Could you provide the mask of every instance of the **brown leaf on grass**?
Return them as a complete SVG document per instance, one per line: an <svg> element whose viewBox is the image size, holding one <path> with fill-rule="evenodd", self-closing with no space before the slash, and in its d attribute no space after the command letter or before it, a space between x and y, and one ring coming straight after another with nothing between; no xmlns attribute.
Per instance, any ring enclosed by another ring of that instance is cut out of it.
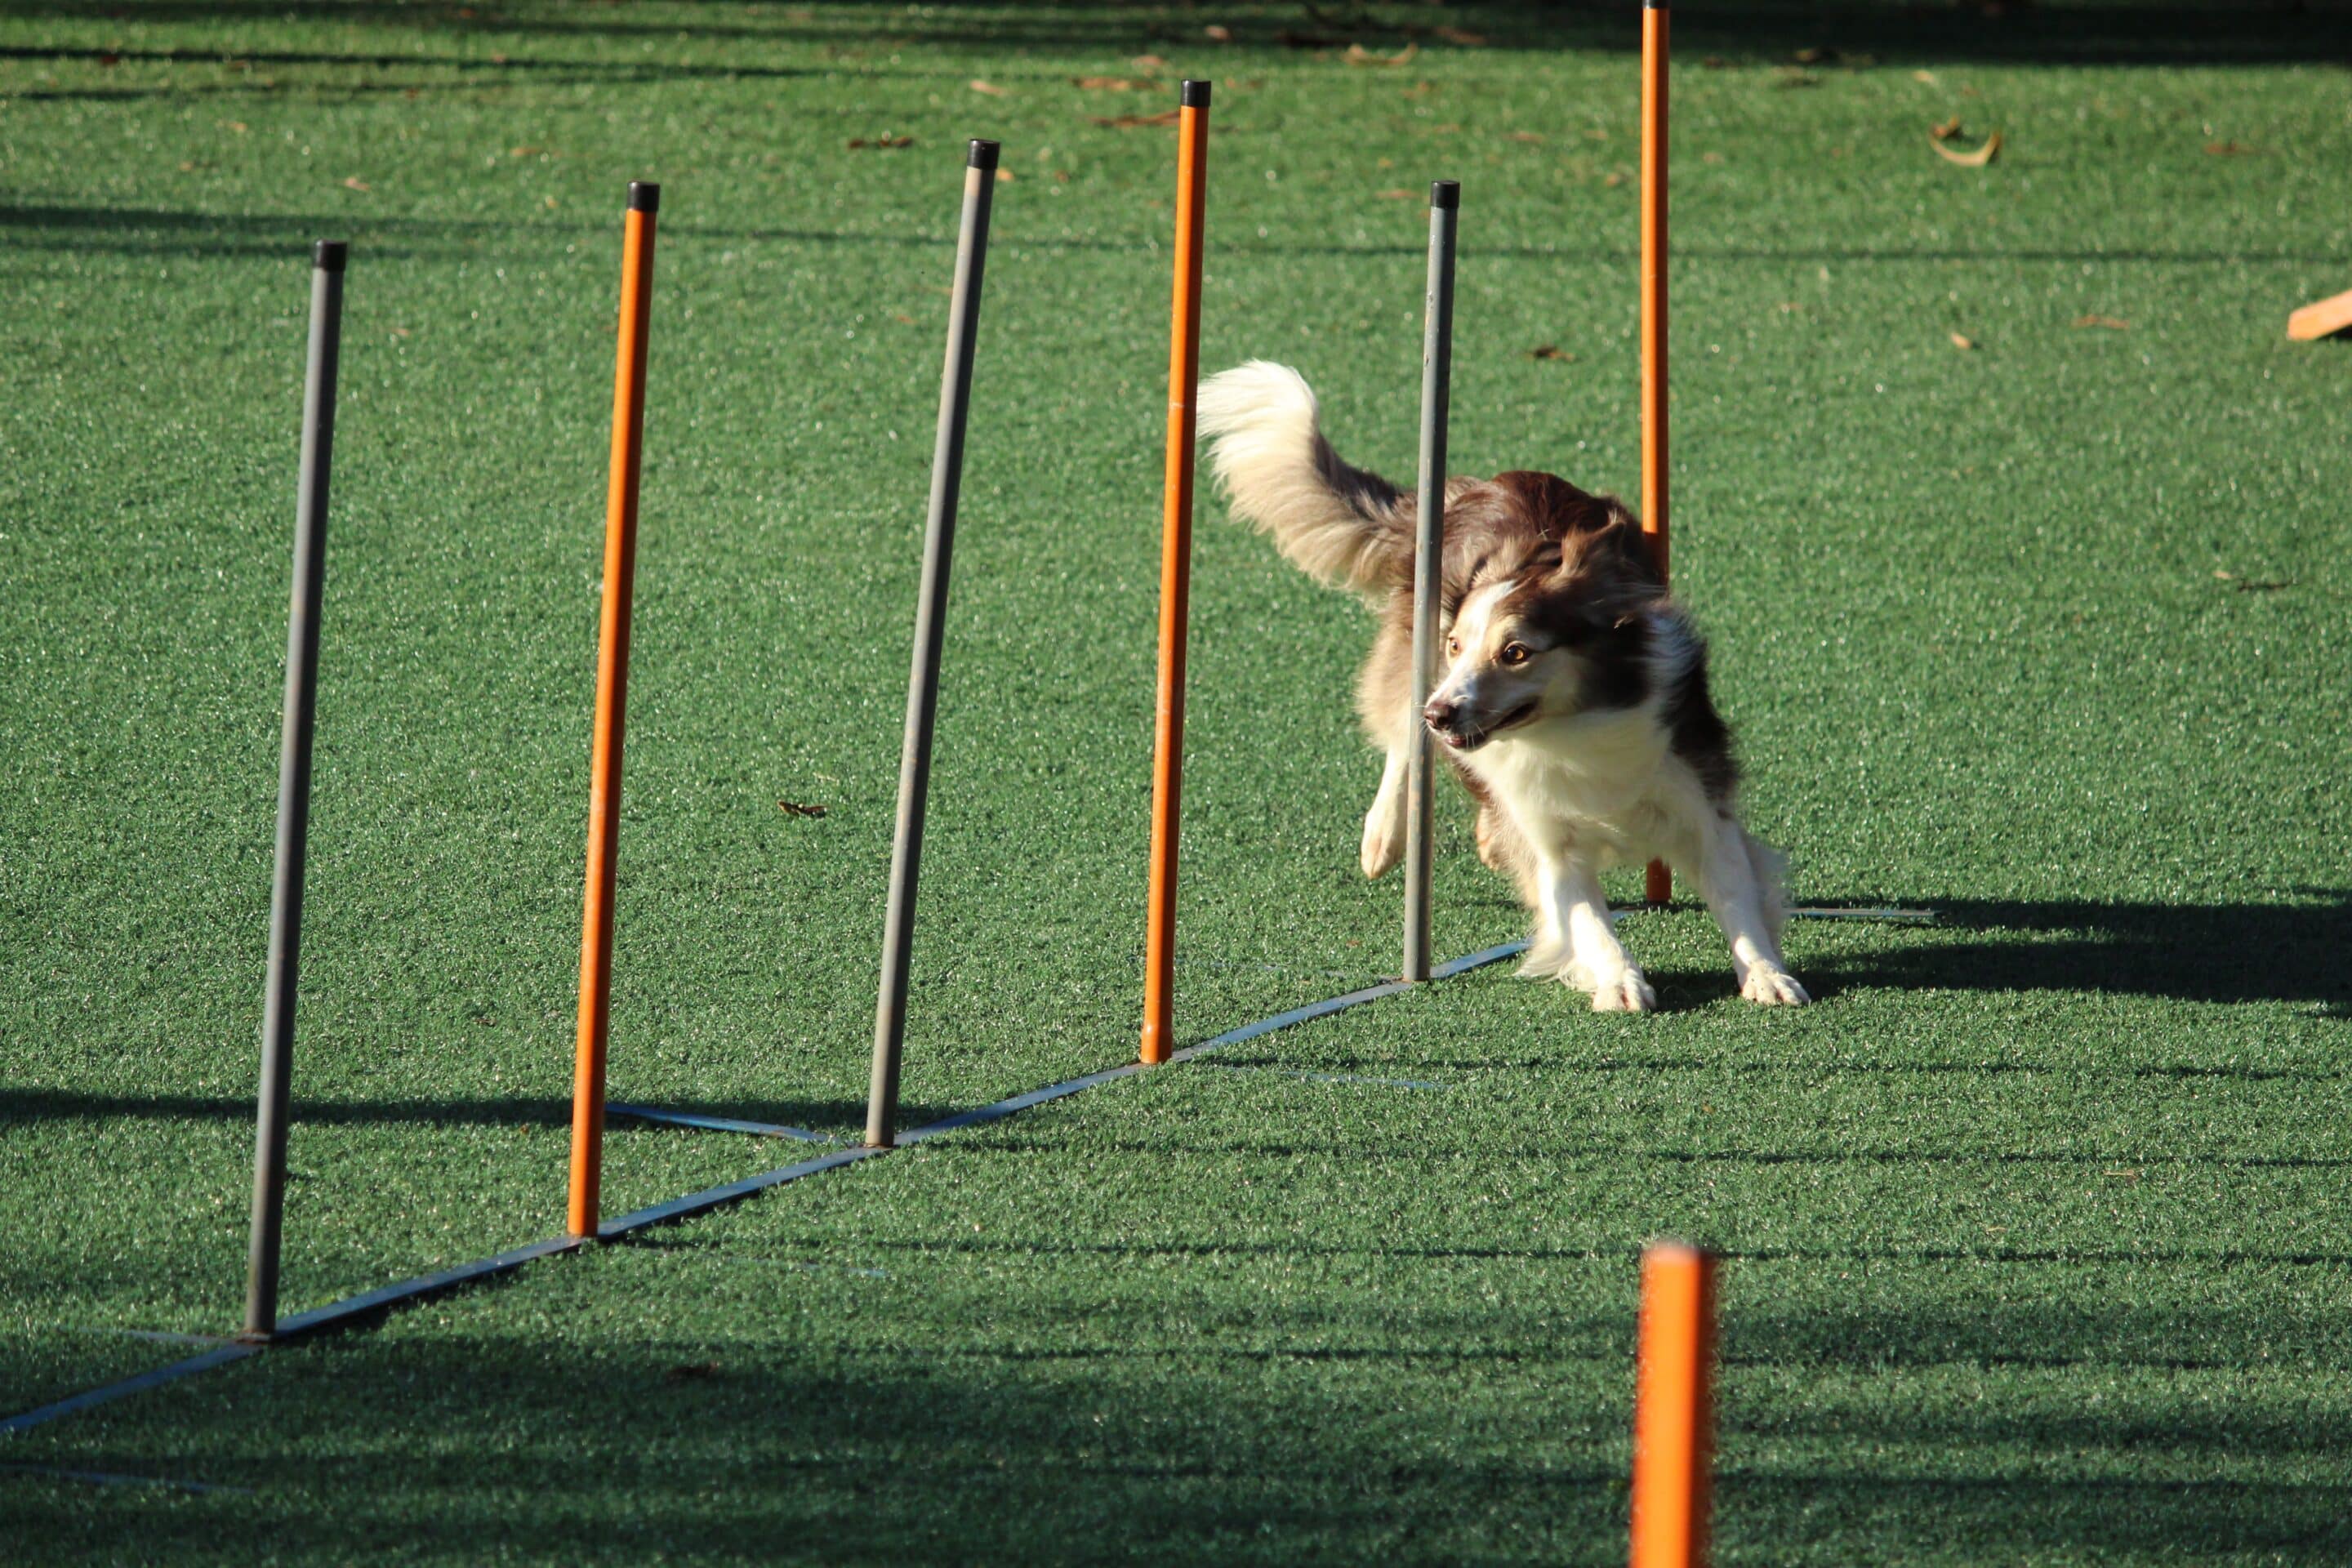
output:
<svg viewBox="0 0 2352 1568"><path fill-rule="evenodd" d="M1389 200L1412 200L1422 194L1407 188L1391 188L1380 191L1376 193L1377 199Z"/></svg>
<svg viewBox="0 0 2352 1568"><path fill-rule="evenodd" d="M1922 68L1914 70L1911 74L1914 80L1928 85L1936 85L1938 79L1934 72Z"/></svg>
<svg viewBox="0 0 2352 1568"><path fill-rule="evenodd" d="M1962 120L1957 114L1944 121L1930 128L1929 134L1937 142L1947 142L1959 135L1963 130Z"/></svg>
<svg viewBox="0 0 2352 1568"><path fill-rule="evenodd" d="M1203 29L1204 36L1213 41L1223 43L1232 42L1234 35L1231 28L1223 25L1207 25Z"/></svg>
<svg viewBox="0 0 2352 1568"><path fill-rule="evenodd" d="M1417 80L1412 86L1402 89L1403 96L1413 99L1422 99L1434 95L1437 90L1436 84L1426 79Z"/></svg>
<svg viewBox="0 0 2352 1568"><path fill-rule="evenodd" d="M1981 145L1971 152L1959 153L1931 135L1931 146L1941 158L1958 166L1980 168L1989 165L1997 156L2002 145L2002 132L1996 131L1991 132Z"/></svg>
<svg viewBox="0 0 2352 1568"><path fill-rule="evenodd" d="M775 805L787 816L802 817L822 818L827 814L827 807L821 805L803 804L780 798Z"/></svg>
<svg viewBox="0 0 2352 1568"><path fill-rule="evenodd" d="M1095 124L1107 127L1124 128L1171 125L1180 123L1181 110L1171 110L1160 113L1150 115L1129 114L1113 117L1088 116L1089 120Z"/></svg>
<svg viewBox="0 0 2352 1568"><path fill-rule="evenodd" d="M1524 131L1509 132L1509 139L1517 142L1533 144L1540 144L1546 139L1538 133Z"/></svg>
<svg viewBox="0 0 2352 1568"><path fill-rule="evenodd" d="M1481 47L1488 41L1486 36L1470 30L1448 25L1442 25L1432 29L1433 36L1443 40L1465 47Z"/></svg>
<svg viewBox="0 0 2352 1568"><path fill-rule="evenodd" d="M2116 331L2129 330L2130 324L2126 320L2098 314L2085 314L2075 319L2072 324L2074 329L2095 329Z"/></svg>
<svg viewBox="0 0 2352 1568"><path fill-rule="evenodd" d="M1147 72L1164 71L1169 68L1169 62L1164 58L1154 54L1146 54L1132 58L1130 63L1137 70Z"/></svg>
<svg viewBox="0 0 2352 1568"><path fill-rule="evenodd" d="M1575 356L1553 344L1544 344L1528 351L1528 357L1539 361L1555 361L1572 362Z"/></svg>
<svg viewBox="0 0 2352 1568"><path fill-rule="evenodd" d="M1008 168L1000 167L995 173L995 178L998 183L1013 183L1016 178L1015 172Z"/></svg>
<svg viewBox="0 0 2352 1568"><path fill-rule="evenodd" d="M242 134L247 133L250 128L244 121L229 121L221 122L222 126L234 133Z"/></svg>
<svg viewBox="0 0 2352 1568"><path fill-rule="evenodd" d="M1949 332L1950 341L1955 348L1964 352L1974 351L1978 346L1975 341L1958 331Z"/></svg>
<svg viewBox="0 0 2352 1568"><path fill-rule="evenodd" d="M2261 155L2263 149L2230 141L2206 143L2203 148L2204 153L2210 155L2228 157Z"/></svg>
<svg viewBox="0 0 2352 1568"><path fill-rule="evenodd" d="M354 175L344 179L341 183L345 188L359 192L368 192L372 187Z"/></svg>
<svg viewBox="0 0 2352 1568"><path fill-rule="evenodd" d="M1622 173L1612 172L1604 176L1604 186L1612 187L1622 185L1624 182L1625 177Z"/></svg>
<svg viewBox="0 0 2352 1568"><path fill-rule="evenodd" d="M1343 58L1351 66L1399 67L1411 62L1421 52L1418 43L1409 43L1402 50L1393 56L1382 55L1369 51L1360 45L1350 45Z"/></svg>
<svg viewBox="0 0 2352 1568"><path fill-rule="evenodd" d="M914 139L911 135L897 136L887 134L873 138L855 138L846 142L849 149L894 150L908 147L914 145Z"/></svg>
<svg viewBox="0 0 2352 1568"><path fill-rule="evenodd" d="M1113 77L1094 76L1072 79L1074 85L1082 89L1103 91L1132 91L1156 88L1158 83L1149 79L1140 79Z"/></svg>
<svg viewBox="0 0 2352 1568"><path fill-rule="evenodd" d="M991 96L1010 96L1010 90L1002 87L981 79L973 79L968 84L971 90Z"/></svg>
<svg viewBox="0 0 2352 1568"><path fill-rule="evenodd" d="M904 312L892 312L893 320L902 324L909 326L915 326L919 324L916 318ZM779 805L787 805L788 803L779 802Z"/></svg>

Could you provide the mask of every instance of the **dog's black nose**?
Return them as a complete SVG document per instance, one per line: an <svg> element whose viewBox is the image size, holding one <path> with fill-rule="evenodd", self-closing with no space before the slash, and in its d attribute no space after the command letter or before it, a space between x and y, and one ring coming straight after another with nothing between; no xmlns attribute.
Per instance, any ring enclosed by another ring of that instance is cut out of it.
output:
<svg viewBox="0 0 2352 1568"><path fill-rule="evenodd" d="M1443 731L1454 730L1460 716L1460 705L1451 700L1433 699L1424 707L1423 713L1425 723L1433 729Z"/></svg>

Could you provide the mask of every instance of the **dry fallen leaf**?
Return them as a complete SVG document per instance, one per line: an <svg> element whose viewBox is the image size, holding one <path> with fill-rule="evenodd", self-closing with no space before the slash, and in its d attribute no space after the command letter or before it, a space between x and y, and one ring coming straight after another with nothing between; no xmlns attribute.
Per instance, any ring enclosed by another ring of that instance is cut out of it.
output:
<svg viewBox="0 0 2352 1568"><path fill-rule="evenodd" d="M1154 54L1145 54L1132 58L1130 64L1138 70L1146 72L1163 71L1169 68L1169 61Z"/></svg>
<svg viewBox="0 0 2352 1568"><path fill-rule="evenodd" d="M365 192L371 189L371 185L355 176L344 178L341 183L344 187L357 192Z"/></svg>
<svg viewBox="0 0 2352 1568"><path fill-rule="evenodd" d="M1213 41L1223 43L1233 41L1233 34L1230 27L1221 25L1208 25L1203 30L1205 36Z"/></svg>
<svg viewBox="0 0 2352 1568"><path fill-rule="evenodd" d="M1540 134L1525 131L1509 132L1509 138L1513 141L1533 144L1541 144L1545 140Z"/></svg>
<svg viewBox="0 0 2352 1568"><path fill-rule="evenodd" d="M1951 331L1948 336L1955 348L1963 351L1973 351L1978 345L1973 340L1958 331Z"/></svg>
<svg viewBox="0 0 2352 1568"><path fill-rule="evenodd" d="M2228 571L2216 568L2212 574L2217 580L2227 581L2234 580L2234 574Z"/></svg>
<svg viewBox="0 0 2352 1568"><path fill-rule="evenodd" d="M1938 80L1934 72L1923 68L1915 70L1912 74L1913 79L1929 85L1935 85Z"/></svg>
<svg viewBox="0 0 2352 1568"><path fill-rule="evenodd" d="M1131 114L1110 117L1088 116L1089 120L1096 124L1108 127L1127 128L1178 124L1181 118L1181 110L1172 110L1151 115L1139 115Z"/></svg>
<svg viewBox="0 0 2352 1568"><path fill-rule="evenodd" d="M968 85L971 90L992 96L1010 96L1008 89L980 79L972 79Z"/></svg>
<svg viewBox="0 0 2352 1568"><path fill-rule="evenodd" d="M1390 200L1408 200L1415 198L1420 193L1410 189L1401 188L1392 188L1380 191L1376 193L1378 199Z"/></svg>
<svg viewBox="0 0 2352 1568"><path fill-rule="evenodd" d="M1604 179L1604 185L1611 187L1619 186L1624 183L1624 175L1621 173L1612 172L1607 174Z"/></svg>
<svg viewBox="0 0 2352 1568"><path fill-rule="evenodd" d="M2090 328L2118 331L2128 330L2130 323L2125 320L2099 314L2085 314L2076 319L2072 324L2076 329Z"/></svg>
<svg viewBox="0 0 2352 1568"><path fill-rule="evenodd" d="M1961 120L1957 114L1945 121L1932 127L1929 132L1930 136L1938 142L1948 141L1961 133L1963 128Z"/></svg>
<svg viewBox="0 0 2352 1568"><path fill-rule="evenodd" d="M914 139L910 136L893 136L887 133L879 137L853 139L847 142L848 149L896 150L914 145Z"/></svg>
<svg viewBox="0 0 2352 1568"><path fill-rule="evenodd" d="M1420 53L1420 45L1410 43L1402 51L1392 56L1381 55L1366 50L1361 45L1350 45L1344 57L1348 64L1358 66L1398 67L1409 63Z"/></svg>
<svg viewBox="0 0 2352 1568"><path fill-rule="evenodd" d="M1012 183L1015 180L1016 176L1013 171L1007 168L1000 167L995 174L995 178L998 183Z"/></svg>
<svg viewBox="0 0 2352 1568"><path fill-rule="evenodd" d="M2205 143L2203 150L2208 155L2221 156L2246 156L2260 155L2262 149L2231 141Z"/></svg>
<svg viewBox="0 0 2352 1568"><path fill-rule="evenodd" d="M1704 164L1717 165L1723 164L1726 161L1725 155L1717 152L1706 152L1702 154L1701 161Z"/></svg>
<svg viewBox="0 0 2352 1568"><path fill-rule="evenodd" d="M893 320L902 324L912 326L919 324L915 317L903 312L892 312Z"/></svg>
<svg viewBox="0 0 2352 1568"><path fill-rule="evenodd" d="M1095 76L1073 79L1074 85L1085 90L1122 91L1139 90L1156 87L1157 83L1147 79L1141 80L1121 78Z"/></svg>
<svg viewBox="0 0 2352 1568"><path fill-rule="evenodd" d="M1931 136L1931 145L1939 156L1957 165L1968 167L1983 167L1990 163L1998 154L2002 144L2002 132L1996 131L1991 132L1982 145L1969 153L1958 153Z"/></svg>
<svg viewBox="0 0 2352 1568"><path fill-rule="evenodd" d="M780 810L792 816L820 818L826 815L828 808L821 805L812 805L780 799L775 803Z"/></svg>
<svg viewBox="0 0 2352 1568"><path fill-rule="evenodd" d="M1573 361L1575 356L1552 344L1545 344L1528 351L1528 357L1540 361Z"/></svg>

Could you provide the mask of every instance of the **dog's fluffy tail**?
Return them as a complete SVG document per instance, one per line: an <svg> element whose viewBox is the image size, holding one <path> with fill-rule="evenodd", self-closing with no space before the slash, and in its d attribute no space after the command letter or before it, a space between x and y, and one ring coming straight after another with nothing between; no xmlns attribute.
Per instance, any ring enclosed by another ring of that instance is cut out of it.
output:
<svg viewBox="0 0 2352 1568"><path fill-rule="evenodd" d="M1374 595L1410 578L1414 504L1384 479L1345 463L1319 431L1318 399L1297 371L1269 362L1253 361L1202 382L1197 402L1199 434L1213 441L1212 468L1234 513L1273 538L1284 555L1311 575L1332 585Z"/></svg>

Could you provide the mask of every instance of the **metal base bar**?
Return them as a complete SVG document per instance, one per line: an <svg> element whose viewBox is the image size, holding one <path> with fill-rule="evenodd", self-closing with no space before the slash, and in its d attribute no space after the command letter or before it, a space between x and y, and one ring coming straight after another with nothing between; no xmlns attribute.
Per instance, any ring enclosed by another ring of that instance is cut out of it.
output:
<svg viewBox="0 0 2352 1568"><path fill-rule="evenodd" d="M173 1363L94 1388L27 1412L0 1419L0 1434L11 1434L30 1429L64 1416L257 1354L261 1347L257 1344L231 1344Z"/></svg>
<svg viewBox="0 0 2352 1568"><path fill-rule="evenodd" d="M827 1144L845 1142L845 1139L797 1127L682 1112L646 1105L607 1102L606 1113L698 1130L728 1131L750 1135Z"/></svg>
<svg viewBox="0 0 2352 1568"><path fill-rule="evenodd" d="M468 1264L386 1286L281 1320L272 1338L223 1345L203 1354L108 1384L0 1420L0 1434L27 1430L60 1417L243 1359L292 1340L355 1325L400 1306L516 1269L532 1259L582 1249L585 1238L568 1236L543 1240ZM892 1152L861 1144L658 1204L600 1224L596 1239L608 1243L646 1228L698 1215L807 1177ZM1026 1092L900 1133L898 1147L994 1121L1102 1084L1147 1071L1141 1063L1129 1063ZM1169 1063L1184 1061L1412 988L1399 979L1259 1019L1171 1055ZM1518 954L1528 943L1515 940L1435 965L1432 980L1449 977ZM764 1127L757 1123L727 1124L716 1118L677 1119L683 1125L719 1123L730 1130Z"/></svg>

